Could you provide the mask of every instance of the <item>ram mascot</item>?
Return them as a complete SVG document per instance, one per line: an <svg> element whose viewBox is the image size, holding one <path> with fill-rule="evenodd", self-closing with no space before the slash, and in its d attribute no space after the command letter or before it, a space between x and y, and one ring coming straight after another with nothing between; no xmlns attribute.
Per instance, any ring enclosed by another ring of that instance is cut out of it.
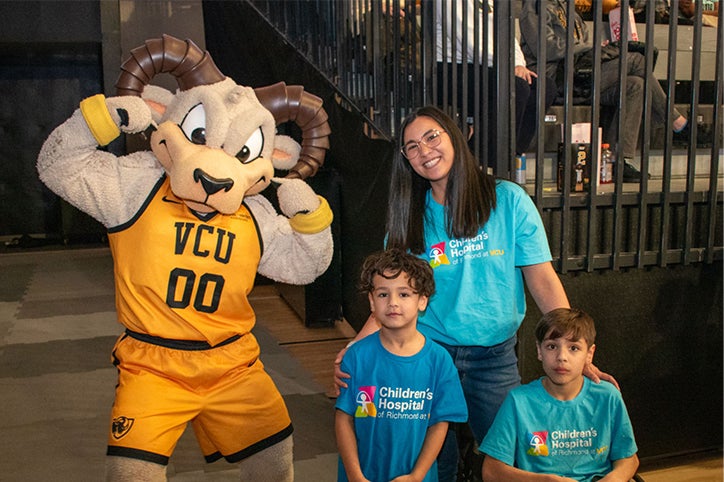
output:
<svg viewBox="0 0 724 482"><path fill-rule="evenodd" d="M257 272L271 279L292 284L309 284L326 270L332 258L331 209L302 179L315 173L324 160L330 131L321 100L298 86L275 85L257 89L241 86L220 72L209 55L192 42L165 35L134 49L121 68L116 97L93 96L82 101L78 110L51 133L41 149L37 165L41 180L54 192L106 226L113 259L118 321L126 328L113 347L112 360L119 373L109 428L106 471L108 481L165 480L168 460L189 421L208 463L222 458L240 465L240 480L280 482L293 479L291 422L284 401L259 360L259 345L251 332L256 319L248 299ZM150 148L119 157L103 148L123 133L139 133L150 131ZM301 146L291 138L277 134L277 125L294 120L301 130ZM174 93L149 83L159 73L171 73L180 88ZM274 205L260 193L277 191ZM285 178L275 177L275 168L289 172Z"/></svg>

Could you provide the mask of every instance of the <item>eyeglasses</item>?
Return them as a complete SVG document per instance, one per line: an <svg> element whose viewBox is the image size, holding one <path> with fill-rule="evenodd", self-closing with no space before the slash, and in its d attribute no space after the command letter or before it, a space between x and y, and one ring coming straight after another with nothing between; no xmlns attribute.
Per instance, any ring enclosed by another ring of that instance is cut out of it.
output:
<svg viewBox="0 0 724 482"><path fill-rule="evenodd" d="M406 159L411 160L419 156L421 152L421 145L431 148L438 146L441 141L441 136L444 131L442 131L435 129L431 129L422 136L419 141L409 141L401 148L401 152Z"/></svg>

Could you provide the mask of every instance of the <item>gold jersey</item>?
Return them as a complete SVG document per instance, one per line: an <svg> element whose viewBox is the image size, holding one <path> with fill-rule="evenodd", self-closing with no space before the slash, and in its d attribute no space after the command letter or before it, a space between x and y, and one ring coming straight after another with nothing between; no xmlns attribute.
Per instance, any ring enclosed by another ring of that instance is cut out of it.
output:
<svg viewBox="0 0 724 482"><path fill-rule="evenodd" d="M137 215L127 223L109 230L109 241L114 261L116 297L116 306L119 322L131 331L172 340L185 340L207 342L213 346L235 335L243 335L250 332L255 322L255 316L247 298L252 289L262 250L262 244L256 222L248 208L244 204L232 215L215 214L205 221L198 217L171 191L169 179L164 176Z"/></svg>

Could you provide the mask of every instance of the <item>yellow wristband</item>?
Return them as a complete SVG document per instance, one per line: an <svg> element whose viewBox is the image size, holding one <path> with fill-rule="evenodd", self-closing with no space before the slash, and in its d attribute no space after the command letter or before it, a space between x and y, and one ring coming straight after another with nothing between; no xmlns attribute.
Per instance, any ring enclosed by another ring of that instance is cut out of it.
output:
<svg viewBox="0 0 724 482"><path fill-rule="evenodd" d="M105 103L105 96L102 94L98 94L85 99L80 104L80 110L92 134L100 146L106 146L120 135L120 131L117 125L113 121Z"/></svg>
<svg viewBox="0 0 724 482"><path fill-rule="evenodd" d="M300 213L289 219L290 226L296 231L303 234L314 234L320 232L332 224L333 214L326 200L322 196L317 196L320 201L320 206L314 211L306 214Z"/></svg>

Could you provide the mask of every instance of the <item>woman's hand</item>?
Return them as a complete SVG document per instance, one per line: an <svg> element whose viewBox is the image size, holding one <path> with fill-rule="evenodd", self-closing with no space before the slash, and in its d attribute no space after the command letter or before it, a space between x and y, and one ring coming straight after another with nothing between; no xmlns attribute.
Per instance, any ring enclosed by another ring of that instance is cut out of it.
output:
<svg viewBox="0 0 724 482"><path fill-rule="evenodd" d="M592 381L596 383L600 383L601 379L607 381L614 385L619 391L620 389L619 384L612 375L603 372L599 370L596 366L592 364L588 364L584 367L583 374Z"/></svg>
<svg viewBox="0 0 724 482"><path fill-rule="evenodd" d="M339 397L341 388L348 388L345 380L350 378L350 375L346 373L341 371L340 365L349 345L339 351L334 361L334 378L333 393L335 397Z"/></svg>
<svg viewBox="0 0 724 482"><path fill-rule="evenodd" d="M332 389L332 392L335 397L339 396L341 388L347 388L347 384L345 380L350 378L350 375L341 371L340 366L343 358L348 348L357 341L379 330L379 325L373 314L371 314L355 338L346 345L337 355L334 361L334 385Z"/></svg>

